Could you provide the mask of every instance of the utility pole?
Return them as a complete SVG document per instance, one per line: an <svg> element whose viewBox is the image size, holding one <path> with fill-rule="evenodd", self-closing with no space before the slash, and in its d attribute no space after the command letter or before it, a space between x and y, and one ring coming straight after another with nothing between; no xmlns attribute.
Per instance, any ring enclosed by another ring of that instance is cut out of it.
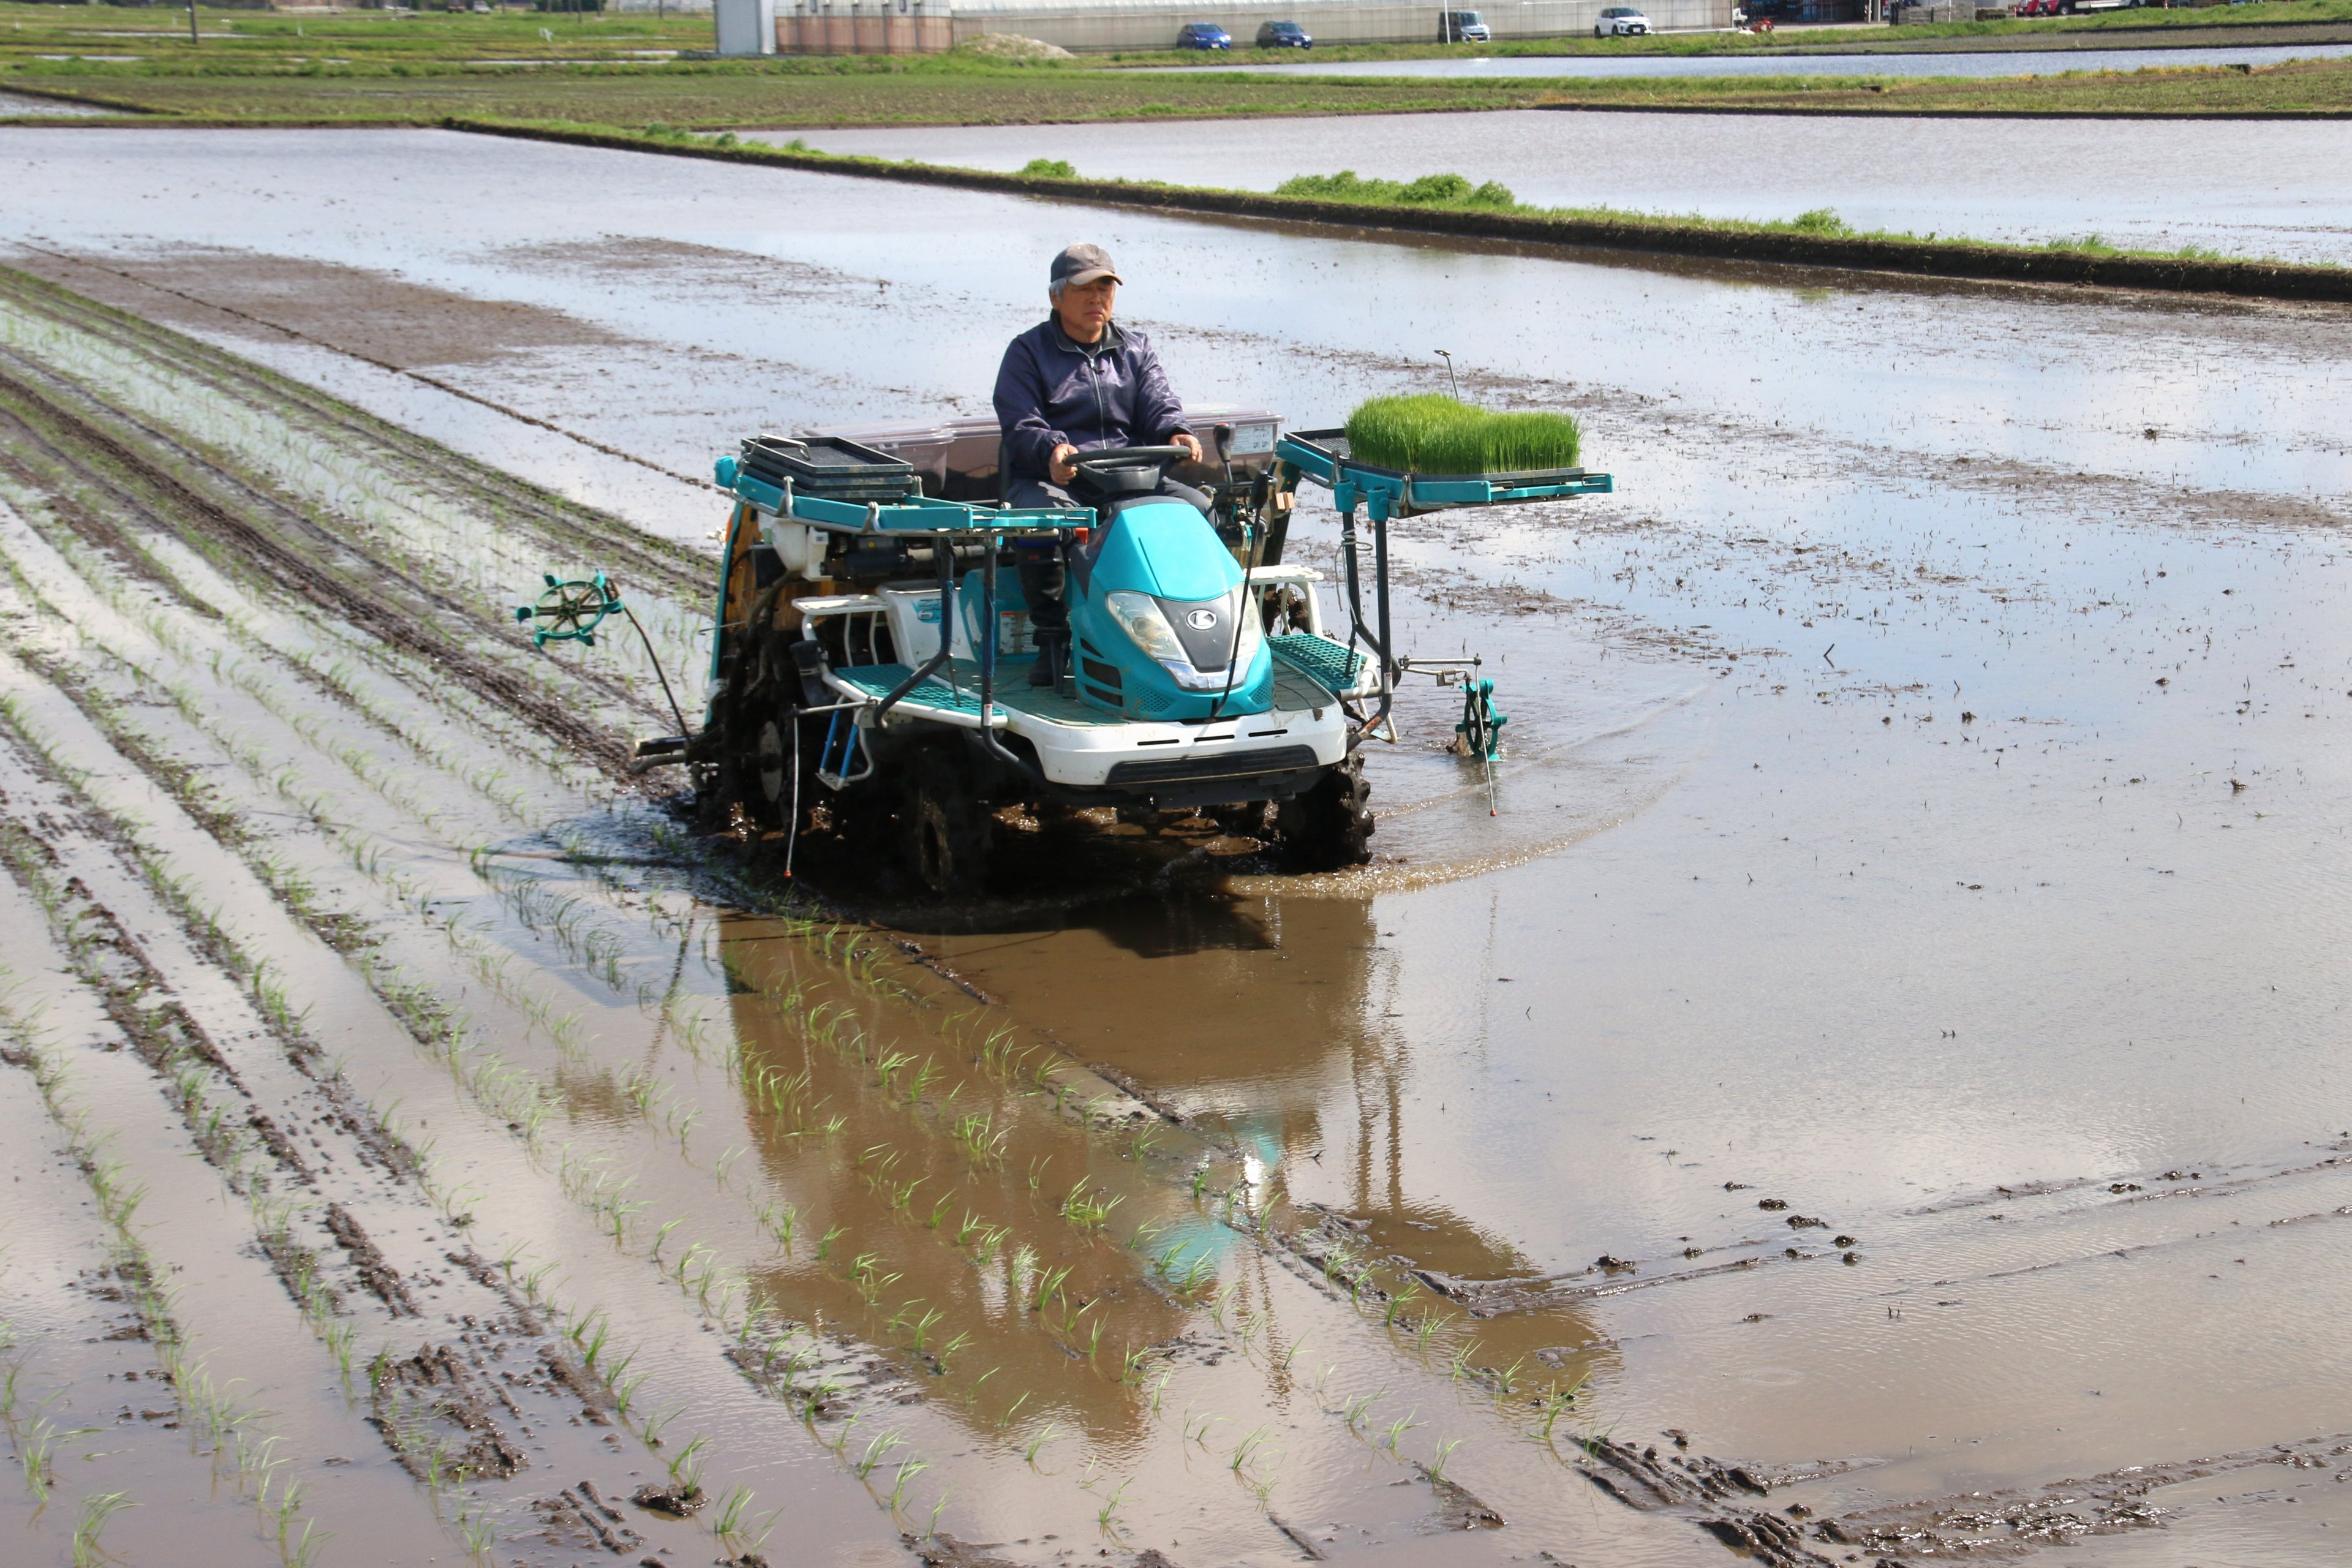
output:
<svg viewBox="0 0 2352 1568"><path fill-rule="evenodd" d="M188 9L191 40L192 47L197 46L200 42L197 21L195 0L189 0Z"/></svg>

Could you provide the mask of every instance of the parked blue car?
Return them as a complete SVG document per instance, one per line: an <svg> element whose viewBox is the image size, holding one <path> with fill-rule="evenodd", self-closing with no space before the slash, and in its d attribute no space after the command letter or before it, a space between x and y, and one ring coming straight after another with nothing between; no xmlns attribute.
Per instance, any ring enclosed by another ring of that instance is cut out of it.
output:
<svg viewBox="0 0 2352 1568"><path fill-rule="evenodd" d="M1268 21L1261 26L1255 40L1259 48L1282 47L1309 49L1313 48L1313 38L1296 21Z"/></svg>
<svg viewBox="0 0 2352 1568"><path fill-rule="evenodd" d="M1176 47L1181 49L1231 51L1232 38L1225 29L1213 24L1196 23L1184 25L1180 30Z"/></svg>

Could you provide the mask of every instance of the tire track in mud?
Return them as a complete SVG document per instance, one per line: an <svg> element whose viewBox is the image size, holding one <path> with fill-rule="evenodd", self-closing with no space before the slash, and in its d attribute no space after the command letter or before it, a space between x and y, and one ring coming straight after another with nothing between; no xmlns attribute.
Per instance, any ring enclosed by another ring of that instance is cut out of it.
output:
<svg viewBox="0 0 2352 1568"><path fill-rule="evenodd" d="M384 644L446 669L457 682L528 722L566 751L592 759L617 778L626 774L627 749L607 730L562 709L509 670L478 657L452 638L434 634L434 619L457 615L459 607L412 581L394 580L417 609L413 611L347 585L334 572L251 523L16 374L0 370L0 401L12 405L12 443L36 447L60 463L76 465L125 510L158 530L180 521L200 529L257 565L286 591ZM308 527L308 519L285 518L293 526ZM251 500L268 506L264 497L247 492ZM69 521L90 515L77 507Z"/></svg>

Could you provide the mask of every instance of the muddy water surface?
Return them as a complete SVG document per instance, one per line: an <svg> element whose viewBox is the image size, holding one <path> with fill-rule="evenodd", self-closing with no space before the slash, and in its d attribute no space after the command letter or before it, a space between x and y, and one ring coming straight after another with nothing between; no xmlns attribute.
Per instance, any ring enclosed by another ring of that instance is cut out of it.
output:
<svg viewBox="0 0 2352 1568"><path fill-rule="evenodd" d="M24 427L61 443L74 384L150 426L196 422L206 385L368 461L327 479L305 448L216 418L202 440L313 509L373 519L363 553L448 596L429 621L480 677L445 702L399 698L423 652L353 635L268 657L284 579L185 558L159 530L108 538L56 455L16 459L16 647L128 757L187 758L219 823L295 821L267 863L375 933L374 1005L422 979L485 1023L481 1047L354 1033L382 1100L427 1092L486 1258L509 1246L580 1261L540 1288L576 1321L606 1310L735 1477L831 1520L854 1485L880 1506L845 1553L935 1531L1021 1562L1154 1550L1172 1560L1719 1562L1727 1540L1776 1563L1936 1556L1962 1539L2089 1563L2322 1562L2346 1529L2345 1163L2352 1155L2337 973L2352 660L2341 626L2346 446L2333 402L2352 335L2342 311L1710 269L1287 233L582 152L414 134L224 136L12 132L37 178L10 225L20 265L287 370L366 354L352 396L427 374L534 461L588 441L680 474L751 426L981 406L999 341L1032 317L1038 258L1081 233L1112 246L1184 392L1330 421L1367 391L1437 386L1446 347L1480 398L1575 409L1615 497L1399 529L1407 646L1490 661L1512 744L1492 784L1446 753L1450 705L1416 689L1373 763L1381 860L1346 878L1278 879L1204 822L1086 831L1083 877L1018 876L978 908L925 907L835 873L830 890L887 923L887 943L780 910L768 884L541 744L493 777L459 743L554 722L489 677L529 656L491 635L504 592L570 526L602 558L622 537L468 478L203 357L29 293L10 306ZM658 722L643 668L558 652L530 666L614 731ZM691 643L691 565L646 555L632 570L666 609L674 669ZM106 551L131 552L159 608L106 601ZM375 713L372 753L340 754L320 702ZM450 322L533 321L506 353L470 353ZM658 1477L666 1462L625 1417L614 1466ZM134 193L133 219L75 196L101 179ZM1307 510L1300 557L1329 561L1331 518ZM471 1505L520 1523L531 1481ZM165 205L192 169L215 178L208 205ZM348 280L400 274L380 311ZM222 694L137 712L140 691ZM10 744L71 733L34 713ZM698 531L685 489L660 531ZM556 193L594 184L593 222Z"/></svg>

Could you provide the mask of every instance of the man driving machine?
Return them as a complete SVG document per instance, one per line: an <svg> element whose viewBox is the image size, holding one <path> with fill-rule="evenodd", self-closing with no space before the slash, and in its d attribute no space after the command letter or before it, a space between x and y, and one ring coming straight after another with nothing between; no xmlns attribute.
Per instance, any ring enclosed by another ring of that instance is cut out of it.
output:
<svg viewBox="0 0 2352 1568"><path fill-rule="evenodd" d="M1141 331L1119 327L1111 320L1119 279L1108 253L1098 246L1078 243L1056 255L1049 270L1050 317L1012 341L1002 361L993 397L1004 445L1003 498L1016 509L1081 506L1067 488L1078 475L1072 459L1087 450L1150 445L1178 446L1196 463L1202 460L1202 445L1184 425L1182 409L1149 341ZM1069 658L1065 566L1058 543L1016 545L1019 576L1039 652L1029 677L1034 686L1057 686ZM1208 511L1208 497L1163 475L1158 491Z"/></svg>

